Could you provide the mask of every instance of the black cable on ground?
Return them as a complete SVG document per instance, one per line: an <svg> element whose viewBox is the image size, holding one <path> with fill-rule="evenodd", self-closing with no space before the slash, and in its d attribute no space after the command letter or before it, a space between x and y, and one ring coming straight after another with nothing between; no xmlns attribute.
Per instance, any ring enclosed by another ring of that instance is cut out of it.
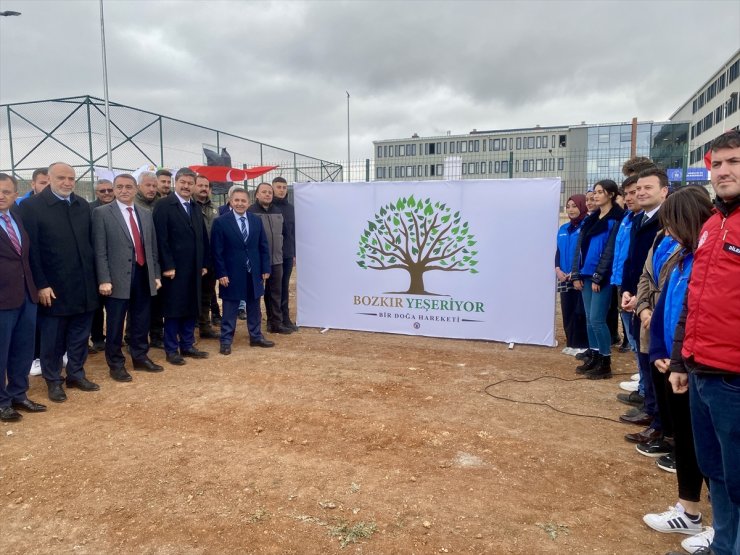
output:
<svg viewBox="0 0 740 555"><path fill-rule="evenodd" d="M547 407L556 412L562 414L572 416L602 420L619 423L618 424L625 424L617 419L595 415L584 414L568 412L557 408L546 402L541 402L512 399L508 397L493 394L488 390L506 382L523 383L531 383L543 379L553 379L568 382L577 381L587 379L586 377L569 378L563 378L556 376L544 375L530 379L523 379L509 378L503 379L488 385L482 390L485 394L495 399L514 403ZM612 376L624 376L631 375L634 373L613 373Z"/></svg>

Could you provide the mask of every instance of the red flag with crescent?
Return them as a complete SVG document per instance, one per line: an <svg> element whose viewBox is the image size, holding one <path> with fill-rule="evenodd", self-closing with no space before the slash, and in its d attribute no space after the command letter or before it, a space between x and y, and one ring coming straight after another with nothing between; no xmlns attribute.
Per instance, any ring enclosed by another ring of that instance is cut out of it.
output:
<svg viewBox="0 0 740 555"><path fill-rule="evenodd" d="M211 166L196 165L188 167L198 174L207 177L210 181L225 182L244 181L250 179L255 179L278 167L279 166L260 166L243 169L224 166Z"/></svg>

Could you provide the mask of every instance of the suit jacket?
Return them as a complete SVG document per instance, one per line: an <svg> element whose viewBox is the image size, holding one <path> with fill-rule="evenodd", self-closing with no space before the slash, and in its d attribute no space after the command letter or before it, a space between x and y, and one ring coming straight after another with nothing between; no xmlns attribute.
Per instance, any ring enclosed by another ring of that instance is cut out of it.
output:
<svg viewBox="0 0 740 555"><path fill-rule="evenodd" d="M201 299L201 273L203 268L207 268L209 264L209 244L202 213L198 205L191 200L189 218L178 197L173 193L156 202L153 212L160 262L160 268L162 272L175 269L175 279L163 277L161 290L163 311L163 316L174 318L198 318Z"/></svg>
<svg viewBox="0 0 740 555"><path fill-rule="evenodd" d="M14 206L9 210L19 229L21 244L21 254L19 255L13 247L8 236L4 231L0 230L0 310L16 309L22 306L25 301L26 290L34 303L39 301L31 270L29 254L30 239L23 225L19 210Z"/></svg>
<svg viewBox="0 0 740 555"><path fill-rule="evenodd" d="M56 197L49 186L41 192L34 195L19 205L21 216L30 240L30 264L35 284L39 289L51 287L56 297L52 302L51 307L39 306L39 313L52 316L72 316L95 310L98 306L97 282L95 275L95 264L91 233L91 215L88 202L76 194L71 195L71 203Z"/></svg>
<svg viewBox="0 0 740 555"><path fill-rule="evenodd" d="M112 283L112 298L129 299L135 258L134 244L124 218L116 200L108 204L99 206L92 211L93 237L98 284ZM154 297L157 293L155 279L161 278L157 243L151 211L134 206L144 250L148 274L150 295Z"/></svg>
<svg viewBox="0 0 740 555"><path fill-rule="evenodd" d="M258 297L264 294L262 275L271 271L269 248L266 234L260 218L250 213L246 213L249 230L248 240L244 243L240 228L233 213L228 212L214 220L211 232L211 249L216 280L222 277L229 277L229 287L219 286L219 292L222 299L237 301L247 299L246 286L250 277L253 285L254 296ZM251 274L247 273L247 259L251 267Z"/></svg>
<svg viewBox="0 0 740 555"><path fill-rule="evenodd" d="M630 243L627 257L624 264L622 282L622 290L630 292L634 295L637 294L639 280L644 268L648 253L660 229L659 216L659 210L648 221L643 224L643 214L641 213L635 216L630 233Z"/></svg>

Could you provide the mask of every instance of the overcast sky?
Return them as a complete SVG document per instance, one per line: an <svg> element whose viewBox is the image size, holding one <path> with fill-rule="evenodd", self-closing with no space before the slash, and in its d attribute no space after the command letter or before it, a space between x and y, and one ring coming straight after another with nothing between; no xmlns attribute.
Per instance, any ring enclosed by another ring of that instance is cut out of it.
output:
<svg viewBox="0 0 740 555"><path fill-rule="evenodd" d="M351 94L352 159L372 157L372 140L488 129L618 121L666 119L740 47L740 4L737 0L588 2L422 1L325 1L303 2L104 0L110 95L111 100L331 160L346 160L346 92ZM89 94L103 97L98 0L0 0L0 10L21 11L21 17L0 17L0 103Z"/></svg>

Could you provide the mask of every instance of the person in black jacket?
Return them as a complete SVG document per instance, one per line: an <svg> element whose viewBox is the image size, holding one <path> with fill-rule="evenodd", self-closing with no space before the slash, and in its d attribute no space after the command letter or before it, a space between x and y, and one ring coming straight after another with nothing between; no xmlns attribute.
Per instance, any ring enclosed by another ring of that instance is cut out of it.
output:
<svg viewBox="0 0 740 555"><path fill-rule="evenodd" d="M196 174L188 168L183 168L176 173L174 193L162 198L154 205L153 216L157 237L162 279L161 291L164 322L164 343L167 362L176 365L186 364L183 357L208 358L208 353L195 348L194 330L201 306L201 278L207 271L209 263L209 243L202 212L191 198L195 185Z"/></svg>
<svg viewBox="0 0 740 555"><path fill-rule="evenodd" d="M273 194L273 205L283 216L283 271L281 283L281 301L280 305L282 316L282 325L294 331L299 331L298 326L290 319L289 294L289 284L296 257L295 230L295 208L288 200L288 190L287 181L282 177L277 177L272 180Z"/></svg>
<svg viewBox="0 0 740 555"><path fill-rule="evenodd" d="M614 253L614 246L623 211L615 202L618 191L618 185L612 180L601 180L594 185L593 191L596 210L584 220L572 266L572 278L574 287L582 292L586 315L589 344L588 356L583 364L577 367L576 371L590 379L611 378L611 336L606 320L612 293L612 286L610 282Z"/></svg>
<svg viewBox="0 0 740 555"><path fill-rule="evenodd" d="M621 307L625 312L634 313L637 301L637 292L639 280L642 274L649 251L653 245L660 229L659 214L660 207L668 195L669 185L667 174L656 166L640 171L636 187L636 200L642 211L635 216L631 230L629 248L623 271ZM644 322L637 315L633 315L633 336L636 342L640 380L644 387L644 401L643 410L635 414L627 413L619 417L623 422L646 426L645 433L653 430L665 433L672 431L664 429L664 424L671 425L662 421L659 415L653 376L658 377L658 372L649 360L649 346L642 343L640 330L648 328L650 315L646 313Z"/></svg>
<svg viewBox="0 0 740 555"><path fill-rule="evenodd" d="M30 239L30 256L31 266L39 297L38 320L41 333L40 354L42 374L47 383L49 399L56 402L64 402L67 398L62 386L63 379L61 373L63 354L67 352L66 385L86 391L99 391L99 386L86 378L84 367L88 352L88 344L93 314L98 305L98 297L91 229L91 213L88 202L74 193L76 172L69 164L58 162L49 166L50 186L20 205L24 222Z"/></svg>

